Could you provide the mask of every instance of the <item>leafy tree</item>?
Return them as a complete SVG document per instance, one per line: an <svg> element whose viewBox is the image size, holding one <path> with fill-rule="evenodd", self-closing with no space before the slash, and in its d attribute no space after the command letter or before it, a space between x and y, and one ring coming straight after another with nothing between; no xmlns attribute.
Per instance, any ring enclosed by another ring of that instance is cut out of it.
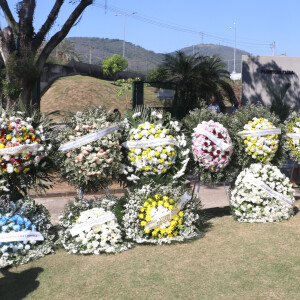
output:
<svg viewBox="0 0 300 300"><path fill-rule="evenodd" d="M146 80L150 82L163 82L167 79L168 75L166 69L162 68L163 67L159 67L148 71L147 75Z"/></svg>
<svg viewBox="0 0 300 300"><path fill-rule="evenodd" d="M16 10L18 18L18 22L16 21L6 0L0 0L0 11L2 11L6 19L8 26L2 29L0 26L0 53L5 66L7 91L6 95L7 101L7 105L10 106L16 101L19 95L25 104L29 106L32 96L32 92L34 85L42 70L48 57L53 50L66 36L87 7L93 3L93 0L68 1L76 6L71 12L63 25L44 45L41 50L41 46L56 20L65 0L55 0L53 6L41 28L36 32L33 25L34 16L36 5L36 0L25 0L17 2Z"/></svg>
<svg viewBox="0 0 300 300"><path fill-rule="evenodd" d="M284 103L284 98L287 92L291 85L290 83L286 83L281 86L280 84L278 85L276 90L271 84L272 83L267 82L266 84L268 89L271 94L272 98L273 98L271 104L270 111L275 113L276 114L277 114L281 121L282 122L286 120L290 112L291 106L286 103Z"/></svg>
<svg viewBox="0 0 300 300"><path fill-rule="evenodd" d="M125 69L128 65L128 64L127 60L123 57L119 55L116 54L111 57L104 59L102 65L104 74L106 75L111 79L116 80L118 74Z"/></svg>
<svg viewBox="0 0 300 300"><path fill-rule="evenodd" d="M227 95L232 102L236 99L232 88L226 79L229 79L229 73L225 69L225 64L218 55L210 57L206 56L201 56L197 54L191 55L187 55L181 51L177 51L175 55L166 55L165 59L161 67L165 69L167 73L167 80L178 84L177 103L174 103L180 113L179 117L181 117L188 113L188 111L197 107L204 102L208 105L211 97L214 96L221 108L224 107L223 98L223 94Z"/></svg>

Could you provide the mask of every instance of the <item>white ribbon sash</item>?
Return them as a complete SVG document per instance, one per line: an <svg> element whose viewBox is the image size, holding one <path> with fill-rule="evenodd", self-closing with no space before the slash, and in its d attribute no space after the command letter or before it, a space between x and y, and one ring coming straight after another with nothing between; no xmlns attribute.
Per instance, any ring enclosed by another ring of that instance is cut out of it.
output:
<svg viewBox="0 0 300 300"><path fill-rule="evenodd" d="M148 140L132 141L127 141L123 143L122 144L123 147L128 148L142 148L159 146L164 145L174 145L178 147L178 142L171 138L155 138L153 139Z"/></svg>
<svg viewBox="0 0 300 300"><path fill-rule="evenodd" d="M119 126L115 126L111 127L108 127L104 129L97 132L86 135L74 141L71 141L61 145L58 150L61 151L65 151L77 148L92 142L102 137L119 129Z"/></svg>
<svg viewBox="0 0 300 300"><path fill-rule="evenodd" d="M238 136L239 135L243 137L250 136L261 136L270 135L281 134L281 129L279 128L275 128L273 129L269 129L251 130L247 130L238 132Z"/></svg>
<svg viewBox="0 0 300 300"><path fill-rule="evenodd" d="M33 152L37 151L44 150L44 147L37 143L33 143L35 144L29 144L17 146L6 148L4 148L0 149L0 155L7 155L7 154L11 155L15 155L24 151L28 152Z"/></svg>
<svg viewBox="0 0 300 300"><path fill-rule="evenodd" d="M244 180L249 182L257 187L264 189L268 194L282 201L291 206L293 206L293 204L289 199L285 197L281 194L277 192L272 189L266 184L259 179L258 178L254 178L252 175L248 174L244 177Z"/></svg>
<svg viewBox="0 0 300 300"><path fill-rule="evenodd" d="M205 129L198 127L197 128L197 132L204 135L208 138L224 151L228 151L232 149L232 145L230 145L224 142L224 140L216 137L215 135L210 132L205 130Z"/></svg>
<svg viewBox="0 0 300 300"><path fill-rule="evenodd" d="M166 214L162 216L157 220L152 220L145 225L145 229L147 230L151 230L155 228L160 227L163 223L168 222L169 222L172 220L173 216L175 216L192 197L189 194L188 196L187 191L181 198L179 203L170 211L166 213Z"/></svg>
<svg viewBox="0 0 300 300"><path fill-rule="evenodd" d="M24 241L22 242L29 241L44 241L44 237L43 236L40 232L34 231L20 231L18 232L1 233L0 236L0 242L13 242Z"/></svg>
<svg viewBox="0 0 300 300"><path fill-rule="evenodd" d="M300 134L296 133L287 133L286 136L290 137L288 138L296 139L300 139Z"/></svg>
<svg viewBox="0 0 300 300"><path fill-rule="evenodd" d="M70 231L71 235L74 236L75 236L84 231L87 231L97 226L97 225L101 225L108 222L116 219L115 215L111 212L107 212L105 215L98 218L88 220L88 221L82 223L76 224L74 226Z"/></svg>

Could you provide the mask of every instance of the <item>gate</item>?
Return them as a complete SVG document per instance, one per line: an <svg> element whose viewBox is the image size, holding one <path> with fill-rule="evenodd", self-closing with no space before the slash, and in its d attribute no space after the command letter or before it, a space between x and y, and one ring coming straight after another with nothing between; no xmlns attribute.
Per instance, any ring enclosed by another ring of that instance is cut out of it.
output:
<svg viewBox="0 0 300 300"><path fill-rule="evenodd" d="M154 108L161 109L165 111L170 112L176 118L178 114L177 109L177 84L171 82L166 83L158 82L134 81L132 88L132 107L133 109L137 106L143 105Z"/></svg>

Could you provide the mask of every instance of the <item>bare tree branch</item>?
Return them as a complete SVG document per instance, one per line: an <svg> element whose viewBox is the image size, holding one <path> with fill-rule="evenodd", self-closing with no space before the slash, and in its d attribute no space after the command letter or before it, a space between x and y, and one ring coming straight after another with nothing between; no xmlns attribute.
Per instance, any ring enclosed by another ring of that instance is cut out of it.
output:
<svg viewBox="0 0 300 300"><path fill-rule="evenodd" d="M7 27L2 30L4 31L0 31L0 52L3 60L6 65L6 63L10 55L15 49L14 35L11 28L9 27Z"/></svg>
<svg viewBox="0 0 300 300"><path fill-rule="evenodd" d="M92 4L94 0L81 0L80 2L73 12L72 12L60 31L53 35L40 54L37 60L37 61L36 65L39 71L41 71L43 67L46 60L52 51L66 36L76 21L80 16L86 7Z"/></svg>
<svg viewBox="0 0 300 300"><path fill-rule="evenodd" d="M56 1L45 22L42 26L38 33L36 35L33 42L33 46L36 50L37 49L40 47L46 36L46 35L49 31L53 25L63 4L65 0L56 0Z"/></svg>
<svg viewBox="0 0 300 300"><path fill-rule="evenodd" d="M8 5L6 0L0 0L0 6L2 9L4 13L8 26L10 26L15 33L18 33L19 31L18 25L14 18Z"/></svg>

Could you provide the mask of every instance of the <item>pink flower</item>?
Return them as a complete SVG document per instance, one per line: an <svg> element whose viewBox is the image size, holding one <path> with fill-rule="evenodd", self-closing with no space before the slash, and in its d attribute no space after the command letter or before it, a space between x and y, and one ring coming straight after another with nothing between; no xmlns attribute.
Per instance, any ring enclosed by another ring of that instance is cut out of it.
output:
<svg viewBox="0 0 300 300"><path fill-rule="evenodd" d="M102 123L101 128L105 128L107 127L103 124Z"/></svg>
<svg viewBox="0 0 300 300"><path fill-rule="evenodd" d="M108 162L109 164L112 163L114 159L112 158L111 158L107 160L107 164Z"/></svg>
<svg viewBox="0 0 300 300"><path fill-rule="evenodd" d="M89 152L86 150L85 149L82 153L84 154L82 155L89 155Z"/></svg>
<svg viewBox="0 0 300 300"><path fill-rule="evenodd" d="M66 155L68 158L72 155L68 152Z"/></svg>

